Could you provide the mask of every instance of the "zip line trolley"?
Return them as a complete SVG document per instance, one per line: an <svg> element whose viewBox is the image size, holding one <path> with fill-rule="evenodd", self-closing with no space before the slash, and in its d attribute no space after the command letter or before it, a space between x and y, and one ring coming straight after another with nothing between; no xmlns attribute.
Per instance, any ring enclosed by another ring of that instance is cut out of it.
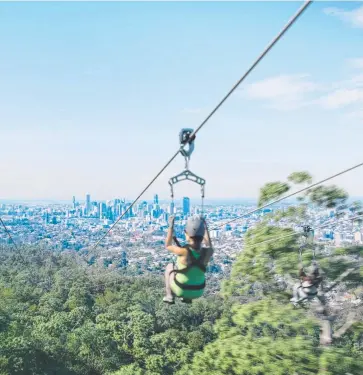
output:
<svg viewBox="0 0 363 375"><path fill-rule="evenodd" d="M184 157L185 161L185 167L183 171L177 175L170 178L168 183L169 183L171 191L171 199L174 204L174 185L182 181L188 180L197 184L201 186L201 210L203 215L204 206L205 186L206 180L198 176L192 172L189 168L189 163L191 155L194 150L195 146L195 139L196 137L193 133L193 129L188 128L184 128L179 132L180 154ZM183 148L187 145L188 149Z"/></svg>

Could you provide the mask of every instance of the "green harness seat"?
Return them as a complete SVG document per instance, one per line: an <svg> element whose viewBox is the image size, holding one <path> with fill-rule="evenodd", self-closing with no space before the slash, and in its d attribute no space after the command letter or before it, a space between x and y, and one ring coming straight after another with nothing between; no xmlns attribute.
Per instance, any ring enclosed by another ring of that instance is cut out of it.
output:
<svg viewBox="0 0 363 375"><path fill-rule="evenodd" d="M202 254L206 253L204 248L201 252L194 251L190 246L185 246L188 252L187 261L187 265L181 263L179 256L177 259L177 269L172 271L176 273L174 280L170 283L172 291L177 297L181 297L187 299L195 299L200 297L203 295L205 286L205 276L206 268L203 262Z"/></svg>

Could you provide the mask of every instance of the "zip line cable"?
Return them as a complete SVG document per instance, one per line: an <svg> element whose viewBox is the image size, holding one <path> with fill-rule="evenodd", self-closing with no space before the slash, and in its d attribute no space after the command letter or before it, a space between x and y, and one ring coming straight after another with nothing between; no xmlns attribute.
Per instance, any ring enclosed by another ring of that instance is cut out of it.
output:
<svg viewBox="0 0 363 375"><path fill-rule="evenodd" d="M0 218L0 222L8 236L16 250L19 251L18 247L17 247L16 243L13 238L10 232L3 221L1 217Z"/></svg>
<svg viewBox="0 0 363 375"><path fill-rule="evenodd" d="M258 242L253 244L253 246L255 246L259 245L273 241L282 239L294 236L298 236L303 234L301 233L297 232L284 236L276 236L264 241ZM332 225L350 221L357 219L355 218L363 217L363 213L362 215L358 215L350 218L346 218L340 222L340 220L337 221L339 222L334 223L330 222L317 227L315 229L319 230L329 226L330 225Z"/></svg>
<svg viewBox="0 0 363 375"><path fill-rule="evenodd" d="M315 183L288 195L273 201L260 207L250 211L240 216L215 227L211 230L215 230L235 221L236 221L249 215L257 212L274 204L296 195L307 190L311 188L319 185L334 178L344 174L357 168L363 166L363 162L350 168L344 170L336 174L326 178L316 183Z"/></svg>
<svg viewBox="0 0 363 375"><path fill-rule="evenodd" d="M254 243L253 242L252 246L256 246L278 240L295 236L300 236L303 234L298 232L294 232L284 236L276 236L260 242ZM331 221L315 228L313 229L317 230L322 229L329 226L329 225L340 224L345 222L349 222L358 218L363 217L363 214L359 215L357 215L353 217L349 218L342 219L338 219L335 223ZM105 287L119 283L114 280L110 281L110 282L106 281L102 283L98 283L97 286L100 287L100 286ZM120 275L120 274L117 269L112 271L106 276L108 277L116 275Z"/></svg>
<svg viewBox="0 0 363 375"><path fill-rule="evenodd" d="M218 110L243 81L245 80L258 64L267 54L272 48L281 38L286 32L297 20L307 8L314 0L309 0L304 3L296 13L288 22L284 27L259 56L245 73L219 103L199 126L190 136L189 139L192 140L196 137L195 136L208 121ZM108 230L97 242L91 249L91 251L96 249L100 243L111 231L117 224L131 209L135 204L141 197L149 188L162 173L171 163L176 157L181 149L180 147L172 157L143 190L138 196L125 211ZM183 145L182 149L184 149Z"/></svg>
<svg viewBox="0 0 363 375"><path fill-rule="evenodd" d="M1 217L0 218L0 222L8 236L12 243L14 247L17 252L18 255L23 263L24 264L25 264L25 260L15 241L12 236L10 231L9 231Z"/></svg>
<svg viewBox="0 0 363 375"><path fill-rule="evenodd" d="M307 0L301 7L280 32L270 43L265 49L241 78L225 96L221 101L194 132L191 134L190 138L197 134L197 133L214 114L224 103L228 98L253 70L258 64L267 54L278 41L295 22L299 17L307 8L313 1L311 0Z"/></svg>

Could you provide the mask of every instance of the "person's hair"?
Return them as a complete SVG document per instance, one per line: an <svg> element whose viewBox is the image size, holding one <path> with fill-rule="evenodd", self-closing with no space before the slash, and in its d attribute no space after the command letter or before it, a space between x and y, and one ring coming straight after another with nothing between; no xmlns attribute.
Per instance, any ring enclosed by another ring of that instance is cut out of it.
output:
<svg viewBox="0 0 363 375"><path fill-rule="evenodd" d="M188 237L192 240L192 244L197 248L200 248L203 240L203 236L194 236L192 237Z"/></svg>

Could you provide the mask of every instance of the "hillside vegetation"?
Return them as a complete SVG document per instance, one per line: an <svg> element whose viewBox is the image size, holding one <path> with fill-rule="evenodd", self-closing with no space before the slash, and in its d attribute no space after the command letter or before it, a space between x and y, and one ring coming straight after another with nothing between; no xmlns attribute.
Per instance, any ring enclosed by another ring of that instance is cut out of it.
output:
<svg viewBox="0 0 363 375"><path fill-rule="evenodd" d="M298 280L300 238L288 225L282 227L281 222L306 223L309 219L307 213L308 205L332 209L342 218L349 212L360 213L360 205L356 204L348 210L346 206L347 194L335 185L310 189L301 199L300 206L266 216L262 222L247 232L243 249L234 263L230 277L224 280L218 293L211 293L187 306L179 302L172 306L163 304L164 283L162 277L155 275L128 275L94 265L90 266L77 254L48 252L45 248L30 247L21 248L20 254L8 246L0 250L0 375L82 375L164 375L168 374L187 375L314 375L363 375L363 302L363 287L362 248L357 246L336 248L329 252L321 246L316 248L316 258L324 276L319 292L319 303L313 302L295 308L290 302L293 286ZM305 172L291 174L286 182L267 183L261 190L259 204L262 205L285 194L293 185L311 183L311 176ZM348 301L339 302L338 297L345 293L355 296L355 303ZM311 264L312 251L303 251L303 264ZM274 237L278 239L259 244Z"/></svg>

